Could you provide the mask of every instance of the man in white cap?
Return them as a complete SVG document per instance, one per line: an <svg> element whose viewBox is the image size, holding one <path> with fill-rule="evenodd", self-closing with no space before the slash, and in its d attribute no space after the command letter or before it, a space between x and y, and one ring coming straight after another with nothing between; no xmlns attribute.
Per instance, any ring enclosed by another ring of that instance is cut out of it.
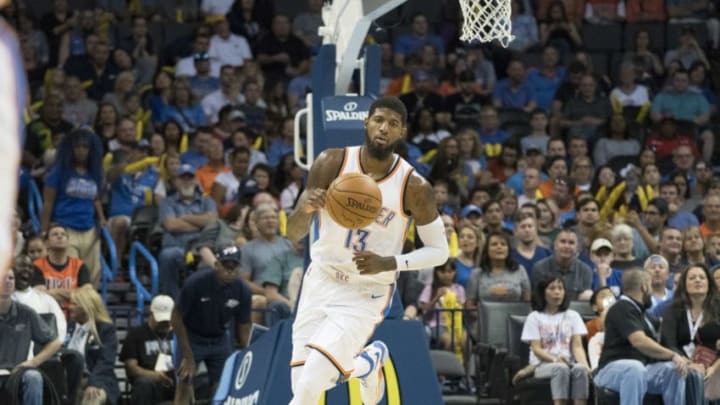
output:
<svg viewBox="0 0 720 405"><path fill-rule="evenodd" d="M145 404L149 405L172 400L174 393L174 385L172 355L172 346L173 334L170 321L174 305L173 299L166 295L158 295L152 300L150 308L151 314L146 323L129 331L120 354L120 360L125 363L126 372L132 384L131 399L132 404Z"/></svg>
<svg viewBox="0 0 720 405"><path fill-rule="evenodd" d="M597 238L592 242L590 250L590 257L593 264L592 268L593 272L593 277L592 290L596 291L604 287L609 287L615 295L619 295L621 291L621 285L622 273L620 270L612 268L611 265L614 259L614 248L611 242L604 238Z"/></svg>

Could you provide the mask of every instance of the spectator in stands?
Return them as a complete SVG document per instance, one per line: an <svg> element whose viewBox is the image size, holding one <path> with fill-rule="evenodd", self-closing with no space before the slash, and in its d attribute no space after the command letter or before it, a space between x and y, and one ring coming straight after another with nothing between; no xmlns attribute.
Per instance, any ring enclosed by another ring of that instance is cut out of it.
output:
<svg viewBox="0 0 720 405"><path fill-rule="evenodd" d="M98 106L94 100L88 99L81 82L77 77L71 76L66 79L65 85L64 100L62 104L63 110L63 119L77 127L83 125L92 125L97 114Z"/></svg>
<svg viewBox="0 0 720 405"><path fill-rule="evenodd" d="M159 220L164 230L161 251L158 258L159 266L159 291L171 296L175 296L179 288L179 273L185 266L185 255L188 242L198 236L200 231L209 223L217 218L217 209L213 200L203 196L197 185L195 175L195 169L187 164L182 164L176 171L175 185L177 189L177 194L169 196L161 201L159 208Z"/></svg>
<svg viewBox="0 0 720 405"><path fill-rule="evenodd" d="M110 209L109 228L119 254L123 256L127 243L127 236L132 216L135 210L140 207L152 204L153 200L152 194L157 185L160 175L159 171L147 160L150 145L144 139L135 143L130 153L120 157L107 172L106 180L111 185L110 200Z"/></svg>
<svg viewBox="0 0 720 405"><path fill-rule="evenodd" d="M229 155L230 166L230 170L218 174L215 178L209 193L219 208L221 213L226 212L230 204L239 200L239 189L243 188L242 184L248 181L248 169L251 154L247 147L240 146L234 148Z"/></svg>
<svg viewBox="0 0 720 405"><path fill-rule="evenodd" d="M410 136L410 142L418 147L422 153L426 153L433 149L436 149L440 141L450 136L449 132L438 127L433 110L429 108L422 108L416 112L413 126L412 127L412 132Z"/></svg>
<svg viewBox="0 0 720 405"><path fill-rule="evenodd" d="M288 250L292 249L292 244L285 238L278 235L279 231L278 214L276 206L269 204L264 204L257 207L253 212L253 218L258 230L258 238L250 241L242 247L242 276L250 288L253 294L264 295L264 290L259 282L263 279L263 275L266 269L267 265L273 257L281 255Z"/></svg>
<svg viewBox="0 0 720 405"><path fill-rule="evenodd" d="M630 136L630 131L628 130L624 116L620 113L614 113L610 120L609 134L598 139L593 148L593 156L595 165L600 166L608 164L614 158L622 156L630 157L639 155L641 148L639 141L633 136Z"/></svg>
<svg viewBox="0 0 720 405"><path fill-rule="evenodd" d="M128 333L122 346L122 350L119 356L119 360L124 363L126 371L132 385L131 400L134 404L149 405L172 400L174 396L174 380L172 376L173 367L172 362L172 350L173 334L170 323L174 302L168 295L157 295L152 299L148 321L141 326L131 329Z"/></svg>
<svg viewBox="0 0 720 405"><path fill-rule="evenodd" d="M554 180L552 188L549 198L553 200L559 209L560 221L561 224L565 224L567 221L575 219L576 214L573 193L576 188L573 180L567 176L562 176Z"/></svg>
<svg viewBox="0 0 720 405"><path fill-rule="evenodd" d="M452 116L442 119L442 121L450 121L457 128L470 127L475 128L479 125L482 106L487 102L486 98L480 95L475 92L475 74L470 70L465 69L458 74L458 91L451 94L446 97L442 109L443 113Z"/></svg>
<svg viewBox="0 0 720 405"><path fill-rule="evenodd" d="M677 49L671 49L666 52L664 60L665 67L668 67L672 61L676 60L680 61L681 67L686 70L689 70L696 61L702 62L708 69L710 65L709 62L704 52L698 43L695 37L695 30L691 27L684 27L682 30Z"/></svg>
<svg viewBox="0 0 720 405"><path fill-rule="evenodd" d="M259 40L267 33L270 27L272 18L275 13L274 2L265 0L247 0L234 3L227 15L228 20L230 23L231 31L236 34L244 36L249 42L254 50Z"/></svg>
<svg viewBox="0 0 720 405"><path fill-rule="evenodd" d="M267 304L267 311L264 323L269 327L281 320L291 316L298 294L300 285L297 281L302 280L304 265L305 243L303 239L293 243L292 249L288 249L271 258L257 283L263 286Z"/></svg>
<svg viewBox="0 0 720 405"><path fill-rule="evenodd" d="M212 61L208 53L196 53L191 57L194 65L194 75L189 76L189 83L194 100L202 100L204 97L212 92L220 89L220 81L218 77L212 75L211 69Z"/></svg>
<svg viewBox="0 0 720 405"><path fill-rule="evenodd" d="M567 129L571 135L581 135L587 140L592 143L598 135L598 129L608 121L612 113L611 107L607 98L597 97L597 83L592 75L586 74L580 80L578 87L578 94L573 98L569 99L563 107L560 123L561 128Z"/></svg>
<svg viewBox="0 0 720 405"><path fill-rule="evenodd" d="M486 183L504 183L517 172L518 162L519 145L515 142L509 139L502 142L499 155L489 161L486 170L483 174L481 182ZM486 151L488 146L486 143Z"/></svg>
<svg viewBox="0 0 720 405"><path fill-rule="evenodd" d="M435 47L440 57L441 65L444 66L445 62L445 47L441 38L433 33L429 28L427 17L421 13L417 13L412 18L412 31L407 34L403 34L398 37L394 45L394 62L397 67L401 68L405 66L406 58L411 54L419 54L423 45L429 43Z"/></svg>
<svg viewBox="0 0 720 405"><path fill-rule="evenodd" d="M566 285L566 290L570 299L584 300L588 301L592 293L592 271L587 264L584 263L577 258L578 248L577 250L578 240L577 235L570 229L561 229L556 236L554 243L553 255L536 263L532 271L533 279L533 285L537 285L540 281L550 277L558 276L563 279Z"/></svg>
<svg viewBox="0 0 720 405"><path fill-rule="evenodd" d="M703 201L703 206L702 210L703 214L703 222L700 226L700 230L704 238L707 238L711 235L720 234L720 196L713 194L708 194Z"/></svg>
<svg viewBox="0 0 720 405"><path fill-rule="evenodd" d="M688 265L701 265L711 269L717 262L707 254L706 256L706 243L700 232L699 227L694 226L686 229L683 233L683 246L684 262Z"/></svg>
<svg viewBox="0 0 720 405"><path fill-rule="evenodd" d="M665 226L660 235L658 253L668 261L670 273L679 273L684 267L682 261L682 243L683 239L681 231L676 228Z"/></svg>
<svg viewBox="0 0 720 405"><path fill-rule="evenodd" d="M530 301L530 281L524 268L514 261L510 252L511 246L510 236L505 232L492 232L487 236L479 268L473 271L468 285L467 298L467 308L476 309L480 300L505 301Z"/></svg>
<svg viewBox="0 0 720 405"><path fill-rule="evenodd" d="M220 70L220 89L210 93L202 99L201 104L208 121L213 123L218 121L217 113L225 106L230 105L238 107L244 102L244 96L241 92L240 84L237 80L234 67L230 65L223 65Z"/></svg>
<svg viewBox="0 0 720 405"><path fill-rule="evenodd" d="M548 179L541 183L539 187L539 190L545 198L550 198L555 180L561 177L566 176L568 171L567 166L567 161L565 160L565 156L555 156L550 159L547 167ZM550 149L547 153L550 154Z"/></svg>
<svg viewBox="0 0 720 405"><path fill-rule="evenodd" d="M498 200L488 200L482 207L484 230L485 236L494 233L504 232L504 228L502 208Z"/></svg>
<svg viewBox="0 0 720 405"><path fill-rule="evenodd" d="M42 317L51 317L53 320L50 326L55 326L57 339L62 342L65 338L67 329L67 323L64 314L57 301L50 295L41 289L34 288L32 284L34 273L34 268L30 257L23 255L15 259L13 269L15 277L15 281L16 289L12 296L13 300L28 306L33 309L36 313Z"/></svg>
<svg viewBox="0 0 720 405"><path fill-rule="evenodd" d="M99 200L99 194L103 188L100 141L96 135L88 130L80 129L72 132L63 138L58 148L58 162L48 174L43 193L43 209L41 213L41 231L48 232L50 222L59 223L67 229L71 256L79 257L87 264L90 275L90 281L95 285L99 285L101 273L99 260L100 250L99 236L96 230L96 215L100 224L104 225L106 221Z"/></svg>
<svg viewBox="0 0 720 405"><path fill-rule="evenodd" d="M437 114L441 111L443 103L442 97L434 92L436 78L431 74L422 70L418 70L412 75L414 85L412 91L406 93L400 96L400 100L404 103L408 111L408 121L415 122L417 116L421 109L426 108Z"/></svg>
<svg viewBox="0 0 720 405"><path fill-rule="evenodd" d="M571 177L580 191L590 191L593 175L593 167L592 160L586 155L582 156L574 157L572 161L571 173Z"/></svg>
<svg viewBox="0 0 720 405"><path fill-rule="evenodd" d="M699 223L696 217L690 212L682 210L682 205L679 199L679 188L675 182L664 182L660 187L660 197L668 203L668 214L667 224L682 231L693 226L699 226Z"/></svg>
<svg viewBox="0 0 720 405"><path fill-rule="evenodd" d="M175 77L192 77L197 75L197 71L196 66L198 62L197 60L205 60L205 55L209 56L210 42L210 37L197 32L193 42L192 54L183 58L179 59L175 66ZM209 75L212 77L220 77L220 72L221 64L219 60L214 58L209 59L210 64Z"/></svg>
<svg viewBox="0 0 720 405"><path fill-rule="evenodd" d="M508 48L519 54L535 48L538 43L538 26L535 17L531 14L531 10L526 10L525 3L521 0L515 0L511 2L511 16L512 32L515 37Z"/></svg>
<svg viewBox="0 0 720 405"><path fill-rule="evenodd" d="M666 201L660 198L654 198L649 201L647 207L642 213L642 222L639 216L629 213L626 216L626 222L637 230L650 252L657 252L658 248L658 241L660 237L661 230L665 226L668 214L668 206Z"/></svg>
<svg viewBox="0 0 720 405"><path fill-rule="evenodd" d="M459 325L455 314L461 312L440 312L443 311L458 310L462 308L466 301L465 291L462 286L454 282L455 276L455 264L451 258L445 264L437 266L433 269L433 275L431 283L425 286L418 299L421 310L424 314L425 322L428 328L431 339L443 350L452 350L456 347L461 347L465 339L465 335L461 320Z"/></svg>
<svg viewBox="0 0 720 405"><path fill-rule="evenodd" d="M73 127L72 123L64 120L62 116L63 112L63 100L61 94L56 92L50 92L44 96L42 108L40 112L40 117L30 122L27 126L25 137L26 137L23 156L23 163L25 166L32 167L38 164L44 153L53 146L54 137L62 137L72 131Z"/></svg>
<svg viewBox="0 0 720 405"><path fill-rule="evenodd" d="M539 190L540 180L541 179L539 170L533 167L529 167L524 170L523 177L523 187L522 194L518 198L518 205L522 206L526 203L535 203L537 199L542 198L542 194ZM534 149L530 150L534 152Z"/></svg>
<svg viewBox="0 0 720 405"><path fill-rule="evenodd" d="M26 255L33 261L43 257L47 256L47 248L45 244L44 239L41 235L36 234L28 238L25 245Z"/></svg>
<svg viewBox="0 0 720 405"><path fill-rule="evenodd" d="M484 106L481 111L481 118L479 134L482 143L485 147L485 155L489 158L497 157L501 154L502 148L502 144L509 139L508 133L500 128L500 123L497 110L491 106ZM515 151L519 150L516 146Z"/></svg>
<svg viewBox="0 0 720 405"><path fill-rule="evenodd" d="M628 224L617 224L610 230L610 239L614 248L614 259L612 263L612 267L624 271L633 268L638 268L642 266L643 260L642 258L635 257L633 251L633 230Z"/></svg>
<svg viewBox="0 0 720 405"><path fill-rule="evenodd" d="M179 123L184 132L193 132L201 126L207 125L209 117L206 117L204 110L196 101L189 84L186 79L179 79L174 81L172 88L172 94L167 105L161 110L159 121L164 123L171 119Z"/></svg>
<svg viewBox="0 0 720 405"><path fill-rule="evenodd" d="M578 237L578 252L583 255L587 254L592 243L595 238L599 228L605 228L605 220L601 221L599 215L599 203L590 196L580 196L574 204L575 209L577 213L576 218L577 225L572 228L576 233Z"/></svg>
<svg viewBox="0 0 720 405"><path fill-rule="evenodd" d="M272 20L271 32L261 38L256 47L257 59L263 69L264 73L268 79L282 80L286 82L295 77L304 74L309 68L309 60L310 54L308 49L302 41L291 32L291 26L288 16L281 14L275 14Z"/></svg>
<svg viewBox="0 0 720 405"><path fill-rule="evenodd" d="M204 195L209 195L216 178L219 174L229 172L230 168L225 165L223 146L222 140L217 137L211 137L206 145L205 150L207 157L207 163L197 169L195 174L199 185Z"/></svg>
<svg viewBox="0 0 720 405"><path fill-rule="evenodd" d="M591 308L597 316L584 323L588 332L585 337L588 342L599 332L604 332L604 321L610 307L616 302L615 295L611 288L606 286L595 290L590 300Z"/></svg>
<svg viewBox="0 0 720 405"><path fill-rule="evenodd" d="M538 108L532 111L530 115L530 133L521 138L522 153L527 154L530 149L538 149L542 155L547 152L547 145L550 138L548 134L548 117L546 111Z"/></svg>
<svg viewBox="0 0 720 405"><path fill-rule="evenodd" d="M307 2L306 11L300 13L293 18L293 33L304 42L307 47L312 50L318 47L322 44L322 39L318 33L318 28L323 25L323 22L321 14L323 3L321 0L308 0Z"/></svg>
<svg viewBox="0 0 720 405"><path fill-rule="evenodd" d="M654 319L648 317L645 311L651 306L651 276L646 271L633 269L624 273L622 281L624 295L609 310L605 320L605 339L595 384L619 392L621 398L636 403L641 403L646 392L662 394L665 403L686 403L686 379L688 371L688 362L675 352L657 343L657 325ZM647 364L651 359L663 361Z"/></svg>
<svg viewBox="0 0 720 405"><path fill-rule="evenodd" d="M100 100L104 94L112 91L115 78L118 74L118 70L109 58L110 54L110 44L105 40L101 39L93 47L88 49L88 55L82 59L75 60L70 59L65 63L64 70L70 75L78 77L83 82L90 81L92 84L87 89L88 96L95 100Z"/></svg>
<svg viewBox="0 0 720 405"><path fill-rule="evenodd" d="M532 279L532 272L536 263L552 255L550 250L540 245L539 242L537 227L537 219L530 214L521 213L515 217L515 246L511 251L512 259L522 267L526 271L528 278Z"/></svg>
<svg viewBox="0 0 720 405"><path fill-rule="evenodd" d="M467 52L467 69L473 72L475 76L475 84L474 89L476 93L485 99L487 103L491 103L491 99L497 79L493 62L486 54L480 43L471 44Z"/></svg>
<svg viewBox="0 0 720 405"><path fill-rule="evenodd" d="M589 249L590 255L590 260L593 272L593 291L597 291L601 288L610 288L613 294L619 294L621 290L621 281L622 273L620 269L614 268L613 264L615 255L613 245L609 240L602 238L598 238L592 241ZM591 305L593 303L591 298Z"/></svg>
<svg viewBox="0 0 720 405"><path fill-rule="evenodd" d="M662 322L661 341L666 346L690 362L688 380L688 392L694 391L695 396L703 397L704 385L716 383L720 366L720 362L714 361L710 364L699 362L693 355L702 347L717 353L717 342L720 338L720 294L717 287L712 279L710 272L703 264L690 266L681 273L672 305L665 311Z"/></svg>
<svg viewBox="0 0 720 405"><path fill-rule="evenodd" d="M191 140L188 150L183 152L180 157L182 164L189 164L195 169L199 168L207 163L207 156L206 149L212 137L212 129L208 127L200 127L196 131Z"/></svg>
<svg viewBox="0 0 720 405"><path fill-rule="evenodd" d="M88 269L81 259L69 256L69 238L67 230L63 225L54 223L49 226L45 237L48 253L46 257L42 257L33 261L34 271L31 282L33 286L37 286L62 304L69 300L71 291L84 285L90 283L90 274Z"/></svg>
<svg viewBox="0 0 720 405"><path fill-rule="evenodd" d="M43 403L44 380L41 373L36 369L56 353L61 345L54 331L42 320L33 309L12 299L15 288L15 274L10 270L0 284L0 330L4 331L0 335L0 369L4 371L4 376L0 378L0 394L9 395L11 401L28 405L39 405ZM38 352L31 360L27 360L31 342L38 346ZM14 392L10 391L14 386L21 388ZM11 385L12 379L16 382Z"/></svg>
<svg viewBox="0 0 720 405"><path fill-rule="evenodd" d="M560 230L559 223L559 211L556 204L550 199L543 198L536 201L536 203L540 213L537 224L539 239L544 247L550 247L554 246L554 241Z"/></svg>
<svg viewBox="0 0 720 405"><path fill-rule="evenodd" d="M527 112L533 111L536 107L536 104L534 91L527 79L524 63L518 59L513 59L508 63L507 72L508 77L497 82L493 95L493 103L496 108L508 108L521 109Z"/></svg>
<svg viewBox="0 0 720 405"><path fill-rule="evenodd" d="M716 93L709 84L708 75L708 67L701 61L696 61L689 67L690 88L702 94L706 99L710 107L711 116L716 114L718 110L717 105L718 99Z"/></svg>
<svg viewBox="0 0 720 405"><path fill-rule="evenodd" d="M540 21L540 42L547 45L550 44L558 48L561 58L568 54L575 49L582 45L582 40L576 24L579 24L582 17L582 10L567 10L563 1L555 0L551 2L543 10L542 5L547 0L543 0L539 5L538 10L538 14ZM574 3L570 0L565 0L567 3ZM579 12L579 15L574 15L574 12ZM576 5L581 8L579 1Z"/></svg>
<svg viewBox="0 0 720 405"><path fill-rule="evenodd" d="M478 232L477 228L473 225L466 224L459 227L458 233L458 245L459 251L457 257L453 260L455 261L456 275L455 282L467 289L468 282L472 273L479 265L481 257L484 240L484 236ZM467 207L463 209L463 213L467 212L466 217L471 213L472 207L469 211ZM478 214L480 210L476 209L474 214Z"/></svg>
<svg viewBox="0 0 720 405"><path fill-rule="evenodd" d="M116 404L120 396L120 391L114 368L118 343L115 328L101 297L92 286L87 285L72 291L70 299L68 333L68 338L63 346L67 349L76 352L84 359L83 366L87 373L87 384L80 387L81 403L88 401L96 401L102 403Z"/></svg>
<svg viewBox="0 0 720 405"><path fill-rule="evenodd" d="M625 107L642 107L650 104L650 98L649 89L645 86L636 82L636 74L634 64L630 61L625 61L620 65L619 76L619 84L611 91L610 96L613 107L616 113L621 113Z"/></svg>
<svg viewBox="0 0 720 405"><path fill-rule="evenodd" d="M564 79L565 73L565 68L559 64L560 58L558 50L552 45L544 45L542 57L542 66L536 69L531 69L528 73L527 81L533 89L538 107L549 113L551 110L553 97L556 91Z"/></svg>
<svg viewBox="0 0 720 405"><path fill-rule="evenodd" d="M589 377L590 369L582 338L588 333L581 317L576 311L568 309L571 297L565 288L563 279L559 277L544 278L536 287L533 296L533 310L526 319L521 336L522 341L530 344L530 365L534 367L534 378L550 379L551 395L555 404L566 404L570 398L576 404L586 404L589 393Z"/></svg>
<svg viewBox="0 0 720 405"><path fill-rule="evenodd" d="M229 23L224 15L216 16L213 24L214 34L211 38L208 53L210 57L219 61L221 65L229 65L235 67L242 66L245 60L249 60L253 58L251 50L246 38L240 35L233 34L230 30Z"/></svg>
<svg viewBox="0 0 720 405"><path fill-rule="evenodd" d="M193 379L196 369L196 365L202 361L206 364L211 392L220 379L225 361L236 347L241 349L248 346L250 330L251 292L239 274L241 258L240 249L235 246L221 248L216 254L217 259L214 269L198 271L186 279L173 309L171 323L178 342L178 354L175 365L178 378L175 401L190 400ZM235 331L227 330L234 319Z"/></svg>
<svg viewBox="0 0 720 405"><path fill-rule="evenodd" d="M593 0L589 0L585 6L585 13L584 17L586 22L593 24L610 24L618 22L623 22L625 19L624 3L622 6L619 1Z"/></svg>
<svg viewBox="0 0 720 405"><path fill-rule="evenodd" d="M679 69L672 76L673 82L672 89L663 91L654 98L651 110L651 118L654 122L658 122L667 117L671 117L676 120L682 120L691 122L698 126L701 130L699 138L702 142L702 156L705 161L710 161L712 156L712 151L714 147L714 140L712 131L702 128L707 124L710 117L709 105L703 95L689 90L689 77L687 71L683 69Z"/></svg>
<svg viewBox="0 0 720 405"><path fill-rule="evenodd" d="M679 133L677 127L675 120L671 117L662 117L660 122L658 131L649 134L645 141L645 146L654 150L657 159L661 160L674 154L674 151L682 146L688 146L690 149L689 155L699 155L693 138L688 134Z"/></svg>

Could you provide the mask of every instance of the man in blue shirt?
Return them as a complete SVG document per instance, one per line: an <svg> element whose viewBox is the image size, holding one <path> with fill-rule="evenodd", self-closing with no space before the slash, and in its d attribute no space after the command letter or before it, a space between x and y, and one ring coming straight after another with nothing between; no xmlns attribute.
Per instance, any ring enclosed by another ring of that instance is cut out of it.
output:
<svg viewBox="0 0 720 405"><path fill-rule="evenodd" d="M231 353L234 347L244 348L248 346L251 327L250 317L251 311L251 292L239 276L241 253L237 246L232 245L217 251L215 269L195 272L187 279L177 298L172 314L171 322L177 338L179 353L176 366L178 373L177 400L189 395L192 388L192 379L195 373L197 363L204 361L206 365L211 389L219 382L225 361ZM229 333L228 328L230 324L235 326L234 333ZM234 346L229 338L232 334L235 338Z"/></svg>
<svg viewBox="0 0 720 405"><path fill-rule="evenodd" d="M187 244L192 240L198 237L204 227L217 218L217 210L215 202L211 198L203 196L196 182L195 175L195 170L190 164L183 164L177 169L175 183L177 193L162 200L159 206L159 219L164 231L162 242L162 249L159 256L159 291L172 297L176 295L179 287L178 270L185 268L185 256Z"/></svg>
<svg viewBox="0 0 720 405"><path fill-rule="evenodd" d="M681 209L681 205L678 200L679 194L679 188L676 183L669 181L660 185L660 197L668 203L669 213L667 221L668 226L676 228L683 232L688 228L694 226L699 226L699 222L696 216L690 212Z"/></svg>
<svg viewBox="0 0 720 405"><path fill-rule="evenodd" d="M514 59L509 62L507 69L507 73L508 77L497 82L494 90L493 101L496 108L510 108L521 109L527 112L531 112L536 108L535 93L526 76L526 70L522 61L518 59Z"/></svg>
<svg viewBox="0 0 720 405"><path fill-rule="evenodd" d="M441 66L445 65L445 49L443 41L440 37L429 32L428 22L426 16L421 13L416 13L412 20L412 33L401 35L397 38L394 48L394 64L398 67L402 68L405 63L405 59L409 54L419 53L423 46L428 43L434 46L437 52Z"/></svg>
<svg viewBox="0 0 720 405"><path fill-rule="evenodd" d="M527 80L531 88L533 88L538 106L547 112L550 112L553 99L557 90L565 77L565 68L559 64L559 52L554 46L548 45L543 49L542 66L538 69L532 69L528 74Z"/></svg>

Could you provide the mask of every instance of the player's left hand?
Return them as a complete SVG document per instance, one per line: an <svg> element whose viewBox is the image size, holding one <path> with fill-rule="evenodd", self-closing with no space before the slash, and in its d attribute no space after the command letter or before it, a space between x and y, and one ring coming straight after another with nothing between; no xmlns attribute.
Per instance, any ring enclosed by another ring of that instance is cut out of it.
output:
<svg viewBox="0 0 720 405"><path fill-rule="evenodd" d="M392 270L396 268L395 258L391 256L389 257L382 257L370 251L363 251L359 252L355 252L354 255L353 260L361 274L366 275L370 275Z"/></svg>

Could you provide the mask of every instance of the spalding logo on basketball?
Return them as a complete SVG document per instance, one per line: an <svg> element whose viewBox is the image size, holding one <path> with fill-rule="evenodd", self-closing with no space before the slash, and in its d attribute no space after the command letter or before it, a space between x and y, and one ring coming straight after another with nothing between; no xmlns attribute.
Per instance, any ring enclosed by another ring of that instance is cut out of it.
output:
<svg viewBox="0 0 720 405"><path fill-rule="evenodd" d="M382 194L378 185L370 176L360 173L349 173L339 177L332 182L328 189L325 207L333 220L344 228L357 229L365 227L372 223L380 213L382 206Z"/></svg>

